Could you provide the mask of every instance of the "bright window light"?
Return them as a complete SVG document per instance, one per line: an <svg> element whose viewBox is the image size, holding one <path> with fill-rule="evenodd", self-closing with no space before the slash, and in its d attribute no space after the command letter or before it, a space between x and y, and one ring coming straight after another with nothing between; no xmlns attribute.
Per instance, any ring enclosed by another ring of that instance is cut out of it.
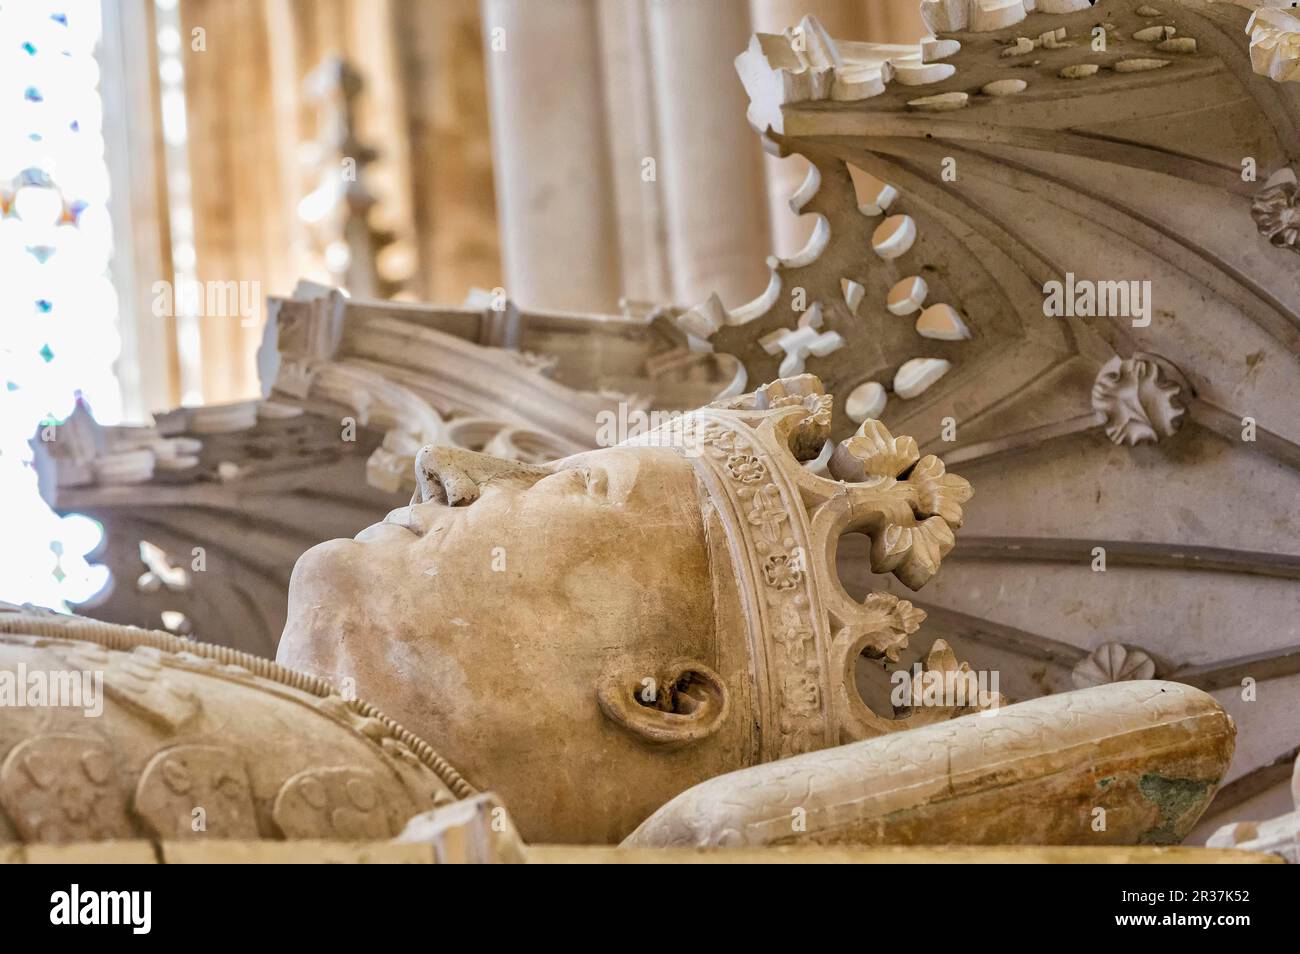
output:
<svg viewBox="0 0 1300 954"><path fill-rule="evenodd" d="M25 1L0 3L0 276L0 497L5 503L5 528L0 553L0 600L61 608L90 599L108 583L108 568L91 563L104 532L97 522L77 514L59 518L40 499L29 443L42 426L64 421L79 398L89 404L100 423L117 423L121 415L121 393L112 367L121 349L116 296L107 272L112 246L108 211L109 177L105 162L98 66L94 55L101 33L99 0Z"/></svg>

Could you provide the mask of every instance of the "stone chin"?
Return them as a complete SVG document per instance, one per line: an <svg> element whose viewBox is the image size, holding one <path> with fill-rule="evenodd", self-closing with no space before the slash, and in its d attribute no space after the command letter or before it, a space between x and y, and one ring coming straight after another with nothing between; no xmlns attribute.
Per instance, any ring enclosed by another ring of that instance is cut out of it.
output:
<svg viewBox="0 0 1300 954"><path fill-rule="evenodd" d="M446 448L421 454L418 499L350 540L335 540L313 547L298 560L290 583L288 619L276 659L370 700L439 750L477 788L494 790L511 806L524 837L532 841L617 841L663 802L694 783L747 764L751 723L743 703L748 662L743 637L719 638L715 614L714 576L696 477L689 462L670 449L615 448L578 455L542 469Z"/></svg>

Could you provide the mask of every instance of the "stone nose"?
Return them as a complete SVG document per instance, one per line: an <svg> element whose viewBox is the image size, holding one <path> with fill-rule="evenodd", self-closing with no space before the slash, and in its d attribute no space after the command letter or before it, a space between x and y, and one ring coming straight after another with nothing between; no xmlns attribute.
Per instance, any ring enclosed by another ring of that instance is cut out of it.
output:
<svg viewBox="0 0 1300 954"><path fill-rule="evenodd" d="M482 488L489 482L503 480L529 485L549 474L550 470L456 447L425 445L417 455L415 462L416 489L411 503L437 502L449 506L466 506L478 499Z"/></svg>

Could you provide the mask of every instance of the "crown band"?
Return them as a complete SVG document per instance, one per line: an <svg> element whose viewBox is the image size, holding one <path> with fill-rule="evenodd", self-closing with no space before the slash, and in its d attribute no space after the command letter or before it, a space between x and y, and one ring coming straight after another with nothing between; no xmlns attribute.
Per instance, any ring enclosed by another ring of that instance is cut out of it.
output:
<svg viewBox="0 0 1300 954"><path fill-rule="evenodd" d="M843 532L863 532L872 538L871 565L876 572L891 572L914 590L930 578L954 543L952 529L961 525L961 504L972 495L967 481L944 472L943 463L931 455L921 459L912 438L895 438L878 422L867 422L860 434L840 444L831 460L832 478L818 476L801 463L815 457L829 437L832 399L813 375L775 381L753 393L692 412L626 443L675 448L692 462L723 527L740 592L760 718L760 757L765 761L837 744L843 737L862 738L918 724L879 717L863 704L853 683L857 658L861 653L896 660L925 613L889 593L872 593L861 603L845 594L835 570L835 547Z"/></svg>

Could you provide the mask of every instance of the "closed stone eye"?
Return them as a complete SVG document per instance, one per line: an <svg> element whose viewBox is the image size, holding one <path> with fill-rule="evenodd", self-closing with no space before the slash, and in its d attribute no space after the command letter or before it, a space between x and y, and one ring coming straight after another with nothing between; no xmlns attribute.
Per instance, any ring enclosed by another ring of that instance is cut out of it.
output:
<svg viewBox="0 0 1300 954"><path fill-rule="evenodd" d="M608 479L606 473L602 470L598 470L584 469L584 473L587 491L590 495L602 497L606 496L608 491Z"/></svg>
<svg viewBox="0 0 1300 954"><path fill-rule="evenodd" d="M540 480L534 485L533 489L542 492L574 493L598 497L605 497L608 490L608 479L604 470L598 468L577 467L562 469Z"/></svg>

